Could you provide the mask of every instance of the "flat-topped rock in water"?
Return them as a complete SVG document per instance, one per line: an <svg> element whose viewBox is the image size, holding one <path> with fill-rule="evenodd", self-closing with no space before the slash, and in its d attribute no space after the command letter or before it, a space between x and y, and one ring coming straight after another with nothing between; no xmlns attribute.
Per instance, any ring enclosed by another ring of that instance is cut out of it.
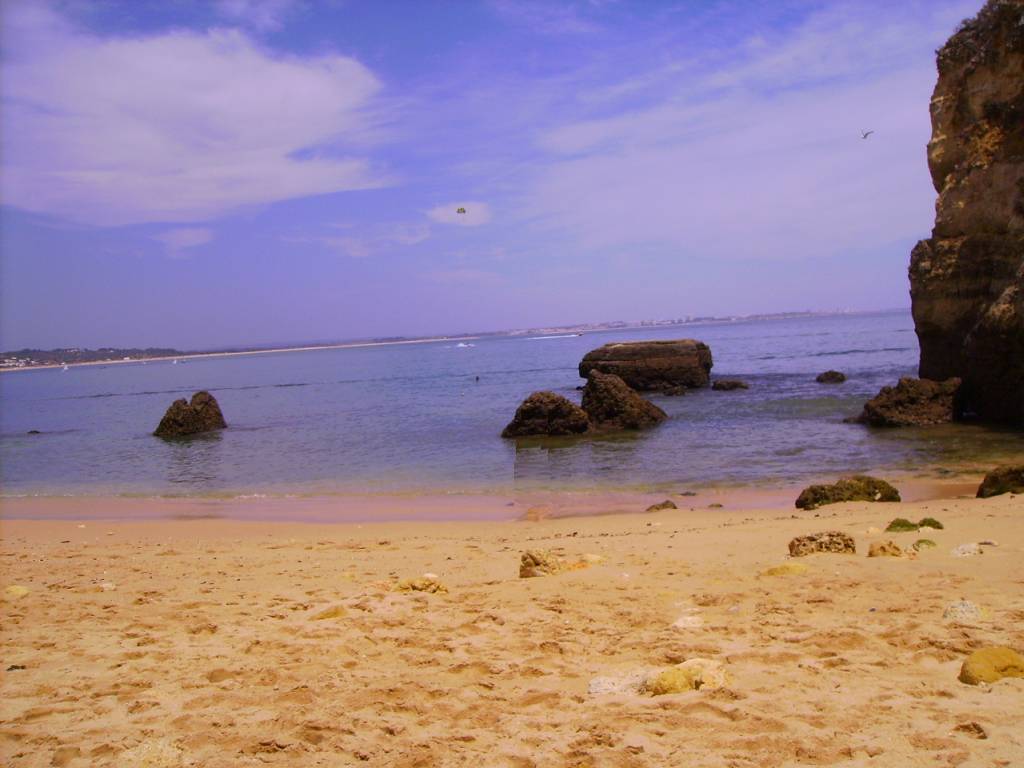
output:
<svg viewBox="0 0 1024 768"><path fill-rule="evenodd" d="M837 384L845 382L847 378L844 373L834 370L829 370L819 374L816 378L816 382L826 384Z"/></svg>
<svg viewBox="0 0 1024 768"><path fill-rule="evenodd" d="M175 401L168 409L153 434L159 437L169 438L184 437L226 428L227 425L217 401L211 394L205 391L199 391L193 395L190 402L183 398Z"/></svg>
<svg viewBox="0 0 1024 768"><path fill-rule="evenodd" d="M833 484L812 485L804 489L794 503L797 508L812 510L827 504L856 501L881 502L897 502L901 500L898 490L884 480L864 475L856 475L844 478Z"/></svg>
<svg viewBox="0 0 1024 768"><path fill-rule="evenodd" d="M1024 464L1014 465L1001 466L987 473L977 492L977 498L986 498L1007 493L1024 494Z"/></svg>
<svg viewBox="0 0 1024 768"><path fill-rule="evenodd" d="M668 418L665 412L639 395L618 376L593 370L583 391L582 406L594 428L604 431L635 430L652 427Z"/></svg>
<svg viewBox="0 0 1024 768"><path fill-rule="evenodd" d="M678 387L697 388L708 386L712 364L711 349L702 342L691 339L680 340L629 342L607 344L586 354L579 366L579 375L583 378L588 378L591 371L617 375L630 387L639 391L675 391Z"/></svg>
<svg viewBox="0 0 1024 768"><path fill-rule="evenodd" d="M1024 155L1024 119L1021 112L1024 99L1024 30L1021 0L989 0L975 18L965 20L937 54L938 78L930 104L932 130L927 159L938 198L932 237L918 243L911 253L909 274L913 316L921 350L919 376L935 380L962 377L963 387L957 402L958 416L1024 425Z"/></svg>
<svg viewBox="0 0 1024 768"><path fill-rule="evenodd" d="M829 553L856 554L856 548L854 538L840 531L824 531L817 533L796 537L789 542L788 549L792 557L799 557L821 552Z"/></svg>
<svg viewBox="0 0 1024 768"><path fill-rule="evenodd" d="M883 427L923 426L951 422L954 416L954 402L961 384L961 379L953 378L941 382L903 377L895 387L886 386L873 398L865 404L862 412L854 421L872 426Z"/></svg>
<svg viewBox="0 0 1024 768"><path fill-rule="evenodd" d="M589 421L587 415L581 408L564 397L551 392L541 391L532 394L519 406L512 420L502 432L502 437L508 438L532 436L560 436L582 434L589 429Z"/></svg>

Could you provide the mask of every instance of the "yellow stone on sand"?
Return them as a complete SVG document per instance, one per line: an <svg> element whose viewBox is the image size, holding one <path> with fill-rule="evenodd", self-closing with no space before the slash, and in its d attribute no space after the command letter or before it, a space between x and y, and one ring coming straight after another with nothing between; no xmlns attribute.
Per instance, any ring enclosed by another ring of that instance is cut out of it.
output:
<svg viewBox="0 0 1024 768"><path fill-rule="evenodd" d="M764 576L782 576L803 574L809 570L808 566L802 563L792 562L788 562L766 569L763 573Z"/></svg>
<svg viewBox="0 0 1024 768"><path fill-rule="evenodd" d="M31 591L27 587L20 585L10 585L5 588L4 592L5 596L15 599L23 597Z"/></svg>
<svg viewBox="0 0 1024 768"><path fill-rule="evenodd" d="M406 592L448 593L448 589L445 585L435 578L425 577L408 579L398 583L395 587L395 591Z"/></svg>
<svg viewBox="0 0 1024 768"><path fill-rule="evenodd" d="M1024 678L1024 657L1013 649L1003 646L993 646L976 650L964 661L959 674L959 681L975 686L982 682L991 683L1007 677Z"/></svg>
<svg viewBox="0 0 1024 768"><path fill-rule="evenodd" d="M347 613L346 609L343 606L337 605L328 608L314 615L312 619L317 621L341 618L345 617Z"/></svg>
<svg viewBox="0 0 1024 768"><path fill-rule="evenodd" d="M711 659L693 658L662 672L648 679L644 687L647 692L654 696L678 693L693 690L721 688L728 683L728 677L722 663Z"/></svg>

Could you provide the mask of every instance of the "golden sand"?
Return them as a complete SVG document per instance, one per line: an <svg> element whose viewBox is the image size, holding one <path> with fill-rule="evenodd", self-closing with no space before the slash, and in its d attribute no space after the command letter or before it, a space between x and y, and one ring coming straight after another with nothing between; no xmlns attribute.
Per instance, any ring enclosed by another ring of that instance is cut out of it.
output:
<svg viewBox="0 0 1024 768"><path fill-rule="evenodd" d="M957 680L963 660L984 645L1024 650L1024 499L1004 497L891 504L843 504L816 510L671 510L649 514L476 523L310 524L212 520L113 522L91 519L2 522L2 688L0 758L5 766L708 766L1024 766L1024 678L971 687ZM721 664L723 684L654 696L643 682L693 658ZM857 555L821 554L788 561L787 544L791 537L833 528L855 536ZM586 566L539 578L519 579L520 555L531 549ZM937 517L946 528L927 532L938 546L914 551L918 533L877 533L896 517ZM983 609L965 624L942 618L947 606L964 598ZM869 544L885 539L901 545L903 557L867 558ZM980 555L955 557L954 547L985 540ZM407 587L421 578L448 591ZM773 570L791 561L808 568Z"/></svg>

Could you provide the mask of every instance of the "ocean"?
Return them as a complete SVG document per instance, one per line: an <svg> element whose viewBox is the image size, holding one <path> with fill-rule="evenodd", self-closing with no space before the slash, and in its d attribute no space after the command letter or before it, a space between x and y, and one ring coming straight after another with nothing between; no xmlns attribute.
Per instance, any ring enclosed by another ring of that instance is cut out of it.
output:
<svg viewBox="0 0 1024 768"><path fill-rule="evenodd" d="M787 485L852 472L885 470L931 477L986 470L997 462L1024 455L1024 433L962 424L881 431L843 422L882 387L916 371L918 348L909 311L888 312L726 322L536 338L522 336L208 358L25 371L0 374L0 491L5 496L129 495L218 497L407 492L508 492L527 489L595 490ZM611 341L697 337L712 347L714 377L742 378L751 388L729 392L697 390L680 397L652 396L669 415L669 421L648 432L598 438L510 441L498 436L522 400L534 390L552 390L579 401L577 364L586 352ZM170 402L202 388L215 394L229 424L228 430L185 441L165 441L150 435ZM849 381L835 387L815 383L816 374L831 367L847 373Z"/></svg>

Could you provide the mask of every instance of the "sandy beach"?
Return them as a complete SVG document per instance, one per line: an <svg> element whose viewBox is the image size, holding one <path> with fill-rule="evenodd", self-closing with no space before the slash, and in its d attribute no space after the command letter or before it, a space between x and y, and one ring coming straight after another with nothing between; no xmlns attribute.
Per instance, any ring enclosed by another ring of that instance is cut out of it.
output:
<svg viewBox="0 0 1024 768"><path fill-rule="evenodd" d="M203 766L284 765L479 766L658 766L919 765L1010 766L1024 764L1024 679L1009 679L973 688L956 679L970 651L989 644L1024 649L1024 502L1006 494L989 500L958 498L891 504L840 504L805 513L782 504L756 509L701 509L532 520L322 524L213 519L105 521L90 513L58 520L20 520L9 502L3 506L2 763L11 766ZM634 682L696 657L721 663L728 677L720 686L653 697ZM854 536L858 553L788 558L787 543L795 536L833 528ZM519 579L520 554L544 549L579 567L549 577ZM892 539L906 549L925 536L938 545L904 557L867 558L869 543ZM878 532L894 517L940 519L945 529L893 534ZM963 598L981 606L980 619L944 619L945 607ZM399 591L400 582L432 573L448 592ZM954 557L955 546L985 540L982 555ZM808 566L803 573L768 575L764 571L791 561Z"/></svg>

